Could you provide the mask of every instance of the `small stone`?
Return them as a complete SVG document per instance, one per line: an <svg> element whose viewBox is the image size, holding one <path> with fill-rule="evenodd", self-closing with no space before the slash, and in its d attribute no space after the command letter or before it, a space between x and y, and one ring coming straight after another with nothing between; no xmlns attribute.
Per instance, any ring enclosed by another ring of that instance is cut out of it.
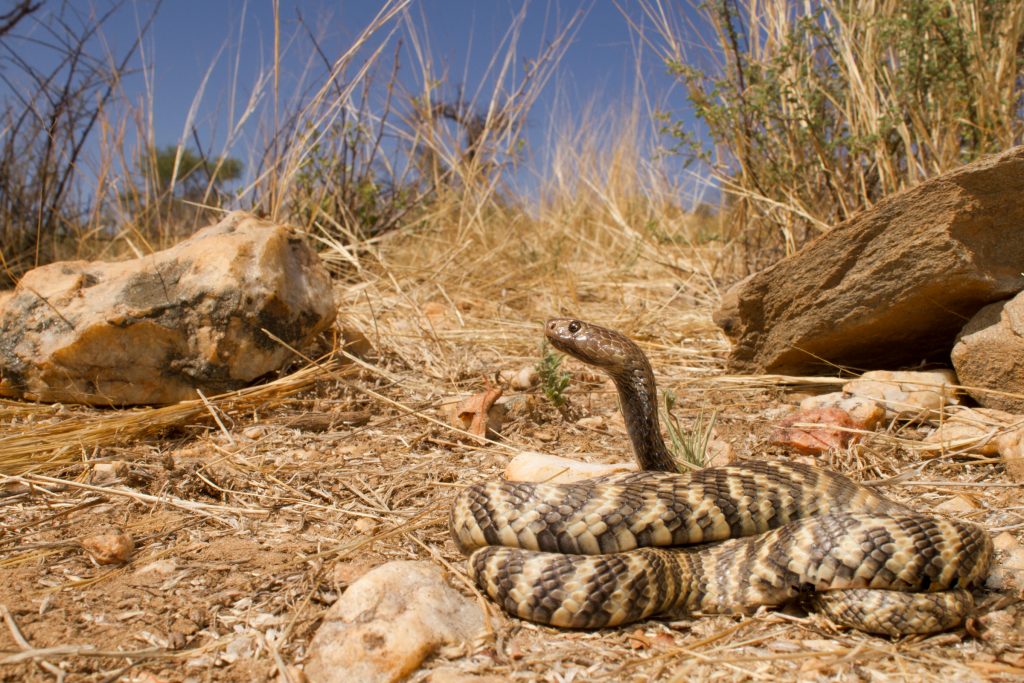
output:
<svg viewBox="0 0 1024 683"><path fill-rule="evenodd" d="M720 467L733 463L737 458L735 451L731 443L718 439L710 439L707 444L705 455L705 467Z"/></svg>
<svg viewBox="0 0 1024 683"><path fill-rule="evenodd" d="M373 520L366 518L360 518L352 525L359 533L370 535L377 527L377 523Z"/></svg>
<svg viewBox="0 0 1024 683"><path fill-rule="evenodd" d="M97 564L105 565L114 564L123 564L129 559L134 549L134 541L129 534L122 532L93 535L81 540L80 545Z"/></svg>
<svg viewBox="0 0 1024 683"><path fill-rule="evenodd" d="M872 399L860 396L852 396L839 391L826 394L809 396L800 401L800 409L809 410L823 408L837 408L846 412L853 421L854 426L858 429L869 431L873 431L885 417L885 408Z"/></svg>
<svg viewBox="0 0 1024 683"><path fill-rule="evenodd" d="M176 571L178 566L176 560L169 558L151 562L141 567L134 572L134 576L151 576L166 577L172 574Z"/></svg>
<svg viewBox="0 0 1024 683"><path fill-rule="evenodd" d="M604 418L600 416L589 416L577 420L576 424L582 428L595 430L604 428Z"/></svg>
<svg viewBox="0 0 1024 683"><path fill-rule="evenodd" d="M945 417L934 431L923 439L924 443L941 444L945 450L961 450L990 455L999 452L999 438L1004 435L1005 427L1016 419L1020 419L1002 411L980 408L962 408Z"/></svg>
<svg viewBox="0 0 1024 683"><path fill-rule="evenodd" d="M523 391L530 389L538 383L539 377L537 370L533 367L524 367L515 374L511 379L509 383L511 388L516 390Z"/></svg>
<svg viewBox="0 0 1024 683"><path fill-rule="evenodd" d="M263 437L266 433L266 428L261 425L252 425L244 428L242 431L242 435L247 439L255 441Z"/></svg>
<svg viewBox="0 0 1024 683"><path fill-rule="evenodd" d="M538 429L533 432L533 436L538 440L542 442L550 442L554 441L556 437L554 433L549 430L543 429Z"/></svg>
<svg viewBox="0 0 1024 683"><path fill-rule="evenodd" d="M979 509L978 503L972 498L962 495L956 495L936 506L935 510L948 514L961 514L973 512Z"/></svg>
<svg viewBox="0 0 1024 683"><path fill-rule="evenodd" d="M510 481L566 483L623 472L635 471L639 468L633 463L595 464L558 456L531 451L526 451L518 453L505 469L504 478Z"/></svg>
<svg viewBox="0 0 1024 683"><path fill-rule="evenodd" d="M327 612L308 649L305 671L311 683L371 683L402 680L420 666L424 659L442 647L470 641L483 633L484 615L477 602L462 595L449 586L436 566L426 561L393 561L372 570L352 584Z"/></svg>
<svg viewBox="0 0 1024 683"><path fill-rule="evenodd" d="M934 419L946 405L955 405L959 402L956 389L957 379L952 370L924 371L873 371L864 373L859 379L850 382L843 386L843 391L848 394L873 400L885 407L887 417L907 419Z"/></svg>
<svg viewBox="0 0 1024 683"><path fill-rule="evenodd" d="M1016 482L1024 482L1024 429L1016 429L1010 432L1000 435L996 440L997 450L1004 464L1007 475Z"/></svg>
<svg viewBox="0 0 1024 683"><path fill-rule="evenodd" d="M1021 547L1019 542L1014 535L1007 531L1003 531L993 538L993 544L996 550L1001 551L1010 551Z"/></svg>
<svg viewBox="0 0 1024 683"><path fill-rule="evenodd" d="M93 466L90 479L92 484L100 486L108 484L122 479L128 475L128 464L122 461L115 461L108 463L97 463Z"/></svg>
<svg viewBox="0 0 1024 683"><path fill-rule="evenodd" d="M846 447L851 441L854 434L843 430L854 428L854 422L846 411L836 408L816 408L809 410L800 409L784 417L771 437L772 443L806 454L817 454L832 450L838 450ZM794 426L799 424L808 426Z"/></svg>
<svg viewBox="0 0 1024 683"><path fill-rule="evenodd" d="M351 325L346 324L342 326L343 347L346 352L359 358L364 358L370 355L373 351L373 347L368 337L361 331L357 328Z"/></svg>

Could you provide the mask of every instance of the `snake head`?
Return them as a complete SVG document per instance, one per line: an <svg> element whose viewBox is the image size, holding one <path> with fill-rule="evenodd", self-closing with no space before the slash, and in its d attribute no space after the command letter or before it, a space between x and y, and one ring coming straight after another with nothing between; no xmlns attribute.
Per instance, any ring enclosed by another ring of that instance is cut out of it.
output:
<svg viewBox="0 0 1024 683"><path fill-rule="evenodd" d="M614 376L632 370L639 363L645 363L642 353L635 343L619 332L577 319L565 318L554 318L547 321L545 328L545 334L550 343L558 350L574 357L583 362L603 369Z"/></svg>

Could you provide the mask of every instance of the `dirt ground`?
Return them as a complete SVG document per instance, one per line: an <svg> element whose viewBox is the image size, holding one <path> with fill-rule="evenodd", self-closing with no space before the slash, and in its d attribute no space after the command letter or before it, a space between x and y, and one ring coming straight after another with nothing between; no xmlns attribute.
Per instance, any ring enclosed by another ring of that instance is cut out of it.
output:
<svg viewBox="0 0 1024 683"><path fill-rule="evenodd" d="M34 476L4 477L0 491L0 602L5 612L0 634L0 680L205 681L302 680L303 657L322 615L351 582L376 565L395 559L430 559L451 572L464 572L464 563L447 534L447 513L452 497L467 483L497 478L516 451L530 449L604 463L629 459L629 448L609 382L569 359L571 420L552 407L537 388L523 393L496 443L476 444L445 426L438 407L445 398L481 391L498 372L536 365L544 317L567 313L621 329L636 338L651 356L661 386L676 392L684 425L701 411L718 410L716 436L731 443L739 458L794 458L768 441L779 405L796 400L779 378L726 377L722 370L727 343L709 319L717 292L662 262L641 252L638 259L560 272L525 271L516 278L488 277L485 262L456 277L446 254L426 263L400 257L339 285L341 323L364 334L374 350L363 359L316 371L312 382L297 394L268 396L241 409L215 402L208 412L155 435L90 441L86 432L69 434L62 456ZM434 654L410 680L473 680L455 674L497 676L489 680L593 681L700 680L1024 680L1024 614L1013 577L1002 577L997 589L978 592L978 617L957 632L896 640L842 630L796 607L746 617L679 615L596 632L566 632L522 622L493 611L489 638ZM814 460L868 482L905 475L882 491L921 510L946 510L1022 541L1024 528L1022 493L993 458L968 454L937 456L915 448L921 427L894 422L858 446ZM24 436L46 424L103 419L119 412L5 404L3 430ZM133 537L134 551L125 565L98 565L79 546L89 536L120 531ZM578 417L604 416L603 427L580 427ZM113 479L102 480L95 465L114 463Z"/></svg>

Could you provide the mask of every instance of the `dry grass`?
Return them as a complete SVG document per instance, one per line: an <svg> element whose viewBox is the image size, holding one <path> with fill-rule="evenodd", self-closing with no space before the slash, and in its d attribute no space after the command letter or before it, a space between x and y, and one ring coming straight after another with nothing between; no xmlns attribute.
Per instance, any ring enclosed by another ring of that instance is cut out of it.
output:
<svg viewBox="0 0 1024 683"><path fill-rule="evenodd" d="M0 407L3 423L65 440L64 451L44 445L43 475L27 471L24 450L0 443L0 461L5 462L0 601L8 611L0 661L7 676L44 679L59 668L94 681L142 674L236 681L297 675L319 617L353 579L374 565L393 559L427 558L461 574L463 562L447 536L447 509L453 494L465 483L497 477L516 450L529 448L596 461L622 460L628 453L613 394L605 380L572 360L569 398L577 415L604 415L607 429L594 431L567 421L533 390L507 424L500 442L481 445L444 425L437 410L443 398L483 389L485 378L536 363L542 322L550 314L568 312L624 329L639 340L654 362L660 381L680 395L684 424L703 410L718 410L717 432L745 458L791 457L767 445L772 411L783 398L782 388L829 384L819 378L723 377L720 363L728 347L708 316L716 297L704 268L717 255L679 239L660 243L618 222L627 210L591 202L589 219L571 224L552 217L511 216L516 232L494 222L393 232L362 251L360 272L342 289L341 316L374 343L376 356L355 363L312 365L271 385L209 400L220 426L203 402L150 411L55 410L6 402ZM963 632L897 641L837 630L819 618L793 610L742 617L682 615L619 629L575 633L534 626L491 613L491 637L437 654L412 679L424 680L439 669L525 680L643 680L833 678L892 680L997 679L1024 673L1024 647L1013 593L995 591L982 597L982 613L994 612L978 637ZM862 480L883 481L886 492L926 511L954 501L959 515L1020 537L1024 516L1015 503L1019 489L993 460L955 452L936 455L920 446L917 426L895 423L857 447L817 461ZM125 567L92 566L78 546L82 536L121 527L136 539L137 550ZM125 462L114 481L90 484L97 463ZM668 227L683 236L692 227L682 218ZM304 415L328 418L294 426Z"/></svg>
<svg viewBox="0 0 1024 683"><path fill-rule="evenodd" d="M682 424L715 411L717 434L746 458L793 457L768 445L773 418L788 389L809 390L830 382L817 378L723 376L727 343L710 319L722 282L743 270L731 245L705 240L709 221L686 214L643 144L641 107L578 134L561 134L538 196L527 201L509 194L503 174L530 103L558 57L559 41L534 79L472 98L487 123L474 155L424 120L439 109L401 110L416 125L400 128L417 150L425 144L434 171L414 209L381 234L361 231L354 214L313 211L296 189L318 133L361 108L358 98L325 87L313 101L273 112L294 137L273 146L246 196L278 217L301 225L322 244L324 260L338 276L340 322L361 331L375 348L373 356L318 361L265 386L154 410L114 411L0 402L0 573L0 677L6 680L147 680L144 675L218 681L299 680L307 647L325 611L357 576L387 560L420 558L437 562L464 588L463 562L447 535L447 511L454 493L469 482L497 478L514 453L528 448L595 461L620 461L629 455L613 392L603 377L569 360L571 415L603 415L605 429L583 428L543 401L538 389L524 393L497 441L481 444L445 423L438 410L444 399L481 390L498 372L536 365L544 319L562 313L602 322L634 336L651 357L661 384L676 391ZM980 620L969 631L896 641L843 631L798 610L766 611L750 617L679 615L619 629L579 634L525 624L493 611L487 638L434 654L412 680L427 680L441 669L519 680L942 680L1007 679L1024 675L1024 646L1017 594L1006 588L983 594ZM921 510L946 509L1020 539L1024 510L1000 463L963 450L934 452L921 446L919 426L895 422L857 446L816 461L869 482ZM95 566L79 547L82 537L121 528L135 538L136 552L124 566ZM383 54L374 48L362 63L347 52L333 66L358 72ZM381 12L388 32L406 3L390 2ZM515 63L514 42L493 62L499 74ZM436 74L423 47L421 65L425 89ZM396 131L378 112L365 120ZM115 241L138 241L128 228ZM279 87L269 72L264 88Z"/></svg>

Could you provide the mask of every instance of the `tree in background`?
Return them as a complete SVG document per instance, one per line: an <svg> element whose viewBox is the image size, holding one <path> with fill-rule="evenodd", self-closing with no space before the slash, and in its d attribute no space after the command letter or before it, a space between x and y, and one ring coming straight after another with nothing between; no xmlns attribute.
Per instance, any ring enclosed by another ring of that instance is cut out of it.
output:
<svg viewBox="0 0 1024 683"><path fill-rule="evenodd" d="M240 179L243 169L242 161L232 157L221 157L209 159L188 148L182 148L172 145L157 149L151 149L143 158L140 165L148 179L158 191L161 196L175 195L192 202L201 202L211 196L223 196L224 184Z"/></svg>

